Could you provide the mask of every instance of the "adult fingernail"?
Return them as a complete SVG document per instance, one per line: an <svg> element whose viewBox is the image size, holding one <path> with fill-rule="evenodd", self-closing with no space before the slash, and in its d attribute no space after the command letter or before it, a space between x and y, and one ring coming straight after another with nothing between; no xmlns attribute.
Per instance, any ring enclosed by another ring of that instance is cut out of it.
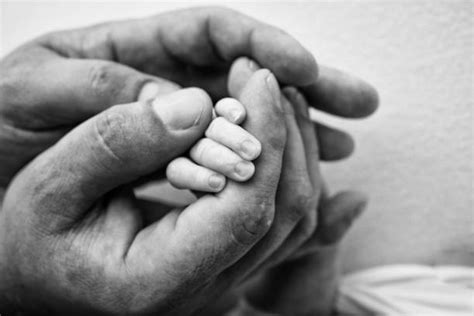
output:
<svg viewBox="0 0 474 316"><path fill-rule="evenodd" d="M212 102L209 96L203 90L195 88L188 88L157 98L152 102L152 106L155 112L165 125L172 130L183 130L188 129L199 124L203 115L207 108L211 113L212 106Z"/></svg>
<svg viewBox="0 0 474 316"><path fill-rule="evenodd" d="M153 99L158 96L160 89L159 85L157 83L153 82L149 82L144 85L139 93L138 97L138 101L144 101L148 100Z"/></svg>
<svg viewBox="0 0 474 316"><path fill-rule="evenodd" d="M277 81L275 77L272 73L269 73L266 78L265 80L268 88L270 90L275 101L275 102L279 104L280 100L280 89Z"/></svg>
<svg viewBox="0 0 474 316"><path fill-rule="evenodd" d="M248 65L248 68L254 72L260 69L260 68L256 63L256 62L251 59L248 59L247 61Z"/></svg>
<svg viewBox="0 0 474 316"><path fill-rule="evenodd" d="M215 174L214 174L210 176L208 182L210 187L217 190L221 190L225 183L225 179L224 176Z"/></svg>
<svg viewBox="0 0 474 316"><path fill-rule="evenodd" d="M173 83L166 81L158 83L152 81L144 84L138 95L137 101L145 101L153 99L160 95L165 95L176 91L181 88Z"/></svg>
<svg viewBox="0 0 474 316"><path fill-rule="evenodd" d="M257 158L257 157L260 153L260 146L259 146L250 140L246 140L241 143L241 151L244 159L247 159L252 160Z"/></svg>
<svg viewBox="0 0 474 316"><path fill-rule="evenodd" d="M245 179L249 179L247 178L251 177L254 172L254 167L253 163L245 161L244 161L236 164L235 169L236 174L242 178Z"/></svg>

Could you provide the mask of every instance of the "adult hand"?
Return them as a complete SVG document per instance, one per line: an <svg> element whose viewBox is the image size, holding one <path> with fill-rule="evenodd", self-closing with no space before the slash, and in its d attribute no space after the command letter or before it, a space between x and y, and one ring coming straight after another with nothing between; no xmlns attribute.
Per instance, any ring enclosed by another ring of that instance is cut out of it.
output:
<svg viewBox="0 0 474 316"><path fill-rule="evenodd" d="M204 311L203 315L221 314L235 304L240 295L246 296L256 305L265 309L279 311L287 307L286 312L290 311L291 303L285 302L275 303L280 292L282 298L287 297L289 302L295 302L294 297L288 297L295 283L285 286L282 277L276 277L274 272L288 269L289 262L295 263L294 259L310 253L314 259L315 249L320 262L307 272L300 272L305 275L323 275L325 282L313 284L312 291L319 289L319 297L310 303L318 304L319 312L330 305L336 286L335 251L327 251L327 256L321 255L321 245L334 243L341 238L357 213L353 209L366 202L365 198L357 193L340 193L328 202L319 168L319 154L315 127L310 119L306 98L293 87L285 87L281 96L281 100L285 116L285 123L287 131L287 141L284 152L281 177L277 192L275 216L272 226L268 232L251 251L266 255L258 257L258 262L246 263L254 266L250 274L241 276L240 280L244 282L240 290L227 293L219 303ZM229 78L229 91L234 97L238 97L241 90L259 67L256 63L246 58L240 58L232 66ZM309 308L309 303L299 308ZM277 284L279 288L271 288Z"/></svg>
<svg viewBox="0 0 474 316"><path fill-rule="evenodd" d="M373 88L359 80L326 67L318 67L311 54L289 35L278 29L255 20L232 10L221 8L197 8L166 13L148 18L129 21L108 23L82 29L52 33L25 44L0 62L0 185L5 187L17 171L38 154L53 144L77 124L113 105L134 102L138 99L150 98L177 88L169 79L182 86L198 86L210 92L213 97L227 95L226 82L230 64L238 56L248 56L275 73L281 83L301 86L310 104L319 109L337 115L351 117L365 116L374 111L377 105L377 96ZM349 155L354 144L348 134L317 124L318 140L322 159L336 159Z"/></svg>
<svg viewBox="0 0 474 316"><path fill-rule="evenodd" d="M333 315L335 308L340 271L338 247L341 240L356 219L364 209L368 199L357 192L339 192L331 197L325 197L320 204L318 212L318 227L313 235L295 257L261 274L258 279L247 286L245 296L249 300L251 307L258 310L280 315Z"/></svg>
<svg viewBox="0 0 474 316"><path fill-rule="evenodd" d="M247 107L248 118L243 126L262 142L262 154L256 162L256 175L245 185L229 181L225 189L217 195L206 195L184 209L176 209L166 214L157 222L144 224L143 215L128 184L163 167L168 161L186 151L203 133L211 118L212 103L207 94L198 89L185 89L151 101L114 106L79 125L48 150L38 156L17 174L6 192L0 218L0 311L6 313L21 307L36 314L90 313L184 315L194 310L237 282L253 268L244 262L259 262L265 254L250 251L270 227L274 216L275 194L279 180L286 135L276 79L268 70L261 70L253 74L238 98Z"/></svg>

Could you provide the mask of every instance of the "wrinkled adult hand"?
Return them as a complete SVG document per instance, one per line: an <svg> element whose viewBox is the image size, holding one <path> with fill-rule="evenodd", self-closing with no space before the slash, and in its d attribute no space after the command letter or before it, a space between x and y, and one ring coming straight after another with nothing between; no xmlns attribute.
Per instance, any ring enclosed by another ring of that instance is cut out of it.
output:
<svg viewBox="0 0 474 316"><path fill-rule="evenodd" d="M250 274L241 276L242 284L239 289L226 293L219 302L205 310L201 315L220 315L233 306L242 295L246 297L255 305L270 312L285 312L281 315L291 315L298 310L306 309L319 315L328 310L335 292L337 279L336 251L327 249L336 249L336 243L346 231L358 213L354 209L360 209L361 205L366 203L366 198L358 192L341 192L329 200L319 168L319 153L316 129L309 116L308 104L305 97L293 87L285 87L281 96L287 134L287 140L284 151L281 174L275 203L275 215L272 226L268 232L251 251L261 253ZM229 91L232 96L238 97L240 92L254 73L260 69L256 63L246 58L239 58L232 67L229 78ZM304 271L295 270L298 275L313 276L310 281L320 275L320 281L308 282L286 282L285 274L278 275L296 264L294 258L313 258L313 268L305 267ZM317 297L303 306L306 292L319 293ZM290 308L296 300L297 294L290 297L289 293L301 293L301 306ZM305 284L312 284L311 292L300 288Z"/></svg>
<svg viewBox="0 0 474 316"><path fill-rule="evenodd" d="M38 154L56 142L71 129L81 122L113 105L134 102L138 99L146 99L176 89L176 85L202 87L215 98L227 95L226 82L230 65L234 59L240 56L248 56L275 73L280 82L301 87L311 105L321 110L337 115L349 117L363 117L374 111L377 105L377 96L373 88L359 80L327 67L318 67L312 55L290 36L277 28L264 24L232 10L221 8L196 8L165 13L148 18L121 22L115 22L69 31L51 33L23 45L0 62L0 183L4 188L18 170ZM330 160L345 157L352 151L353 144L349 135L317 123L318 139L322 159Z"/></svg>
<svg viewBox="0 0 474 316"><path fill-rule="evenodd" d="M245 298L249 300L251 309L279 315L333 315L336 308L337 290L340 277L339 246L340 242L354 222L364 209L368 199L356 191L346 191L322 199L318 212L318 226L314 233L301 250L291 259L277 266L267 270L251 283L246 286ZM246 309L241 307L237 314L241 314Z"/></svg>
<svg viewBox="0 0 474 316"><path fill-rule="evenodd" d="M166 214L158 221L147 224L128 184L164 167L167 162L186 151L203 133L211 118L212 103L206 93L198 89L186 89L149 101L114 106L79 125L48 150L39 155L17 174L6 192L0 216L0 311L5 313L22 308L27 312L54 314L135 314L186 315L237 283L242 275L247 275L265 254L251 251L270 228L275 212L275 195L279 181L286 136L277 82L269 70L261 70L253 74L239 96L247 111L249 118L243 126L262 142L262 153L256 164L256 175L245 185L229 181L225 189L217 195L206 195L184 209L176 209Z"/></svg>

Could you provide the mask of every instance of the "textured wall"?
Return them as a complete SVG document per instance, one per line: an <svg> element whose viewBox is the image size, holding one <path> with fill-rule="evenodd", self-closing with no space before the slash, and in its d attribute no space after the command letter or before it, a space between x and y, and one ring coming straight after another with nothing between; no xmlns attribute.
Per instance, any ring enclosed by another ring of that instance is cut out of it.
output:
<svg viewBox="0 0 474 316"><path fill-rule="evenodd" d="M256 17L277 25L294 35L313 51L320 62L330 64L359 75L379 87L382 105L379 111L369 119L362 121L344 121L324 116L330 123L345 128L354 134L357 142L357 151L353 157L343 162L326 165L323 169L333 189L358 188L371 194L371 202L368 210L346 240L344 251L346 269L351 270L378 264L395 262L464 263L474 264L472 239L473 235L473 90L473 1L426 2L402 1L386 3L367 2L310 3L306 2L248 4L236 3L229 5ZM172 4L143 3L136 2L121 4L24 4L3 3L2 30L1 38L4 53L24 41L46 31L83 25L104 20L144 15L187 5L186 3Z"/></svg>

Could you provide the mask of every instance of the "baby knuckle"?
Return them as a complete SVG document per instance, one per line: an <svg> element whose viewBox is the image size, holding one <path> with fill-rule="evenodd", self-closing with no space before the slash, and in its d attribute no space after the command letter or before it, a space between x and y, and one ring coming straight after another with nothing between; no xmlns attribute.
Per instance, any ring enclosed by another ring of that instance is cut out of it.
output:
<svg viewBox="0 0 474 316"><path fill-rule="evenodd" d="M202 161L205 160L207 154L209 153L210 149L210 142L206 138L199 140L193 148L192 148L190 153L194 160L198 161Z"/></svg>
<svg viewBox="0 0 474 316"><path fill-rule="evenodd" d="M206 134L207 136L214 135L218 130L223 131L223 124L226 123L222 120L226 120L222 117L218 117L211 121L211 122L207 130L206 129Z"/></svg>

